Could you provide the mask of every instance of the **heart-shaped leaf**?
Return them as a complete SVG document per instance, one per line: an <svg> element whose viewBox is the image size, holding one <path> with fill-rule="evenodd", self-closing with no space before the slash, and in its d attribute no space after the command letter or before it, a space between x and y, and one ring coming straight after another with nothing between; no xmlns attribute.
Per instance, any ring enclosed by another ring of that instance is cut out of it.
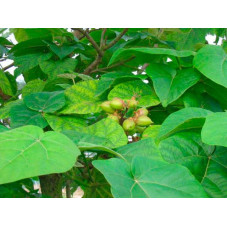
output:
<svg viewBox="0 0 227 227"><path fill-rule="evenodd" d="M95 93L97 88L98 82L97 80L89 80L85 81L79 82L77 84L67 89L66 89L65 93L66 101L66 105L61 111L62 114L70 114L74 113L79 114L84 114L100 112L102 111L100 105L104 100L98 97L95 97Z"/></svg>
<svg viewBox="0 0 227 227"><path fill-rule="evenodd" d="M64 135L56 132L49 132L43 133L42 129L36 126L25 126L20 128L19 128L0 133L0 141L1 145L0 152L0 184L4 184L26 178L48 174L65 172L71 168L72 168L76 161L77 156L80 154L79 150L73 142L68 138Z"/></svg>
<svg viewBox="0 0 227 227"><path fill-rule="evenodd" d="M150 159L146 157L134 157L130 166L124 161L120 159L115 158L107 160L99 160L93 161L93 165L102 173L110 184L112 193L114 197L121 198L176 198L181 197L179 198L207 197L207 196L204 190L197 180L194 178L188 169L182 166L174 164L169 164L165 162L158 160L154 159Z"/></svg>
<svg viewBox="0 0 227 227"><path fill-rule="evenodd" d="M199 133L186 132L182 132L172 136L164 140L160 143L159 148L164 159L170 163L177 163L183 165L188 168L191 172L198 180L202 185L207 193L212 197L227 197L227 149L223 147L216 147L203 144Z"/></svg>
<svg viewBox="0 0 227 227"><path fill-rule="evenodd" d="M227 87L227 55L221 46L210 45L206 45L198 51L198 52L194 58L194 65L200 72L213 81L225 87Z"/></svg>
<svg viewBox="0 0 227 227"><path fill-rule="evenodd" d="M10 109L10 117L11 121L10 126L13 128L15 128L26 125L34 125L44 128L48 125L47 121L43 118L43 115L39 112L31 110L32 109L27 108L23 101L20 100L17 104L12 106Z"/></svg>
<svg viewBox="0 0 227 227"><path fill-rule="evenodd" d="M192 69L185 69L177 71L174 69L166 65L162 64L150 64L148 68L146 70L147 73L151 78L153 82L155 91L159 98L163 106L164 107L165 107L172 102L176 100L189 88L195 84L199 81L200 77L199 73Z"/></svg>
<svg viewBox="0 0 227 227"><path fill-rule="evenodd" d="M65 104L65 100L64 93L60 91L61 92L42 92L34 93L29 95L24 98L24 103L25 101L26 106L33 110L35 110L39 112L52 113L53 113L62 108Z"/></svg>

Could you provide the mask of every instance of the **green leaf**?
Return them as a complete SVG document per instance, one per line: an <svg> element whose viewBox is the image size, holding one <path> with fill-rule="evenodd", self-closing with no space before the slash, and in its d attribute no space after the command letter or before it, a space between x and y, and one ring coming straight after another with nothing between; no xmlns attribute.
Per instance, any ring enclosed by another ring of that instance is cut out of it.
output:
<svg viewBox="0 0 227 227"><path fill-rule="evenodd" d="M43 90L45 86L45 82L39 79L35 79L37 80L33 80L29 82L24 86L22 90L22 94L23 98L28 95L30 95L30 94L39 92L43 91Z"/></svg>
<svg viewBox="0 0 227 227"><path fill-rule="evenodd" d="M24 72L26 72L31 69L37 66L41 63L51 58L52 56L52 54L50 53L44 53L40 52L42 53L28 54L29 55L16 56L14 59L14 64L20 67L17 69L17 73L20 74Z"/></svg>
<svg viewBox="0 0 227 227"><path fill-rule="evenodd" d="M10 109L10 116L11 122L10 124L12 128L15 128L26 125L34 125L38 126L42 128L45 128L48 124L40 112L34 111L27 108L25 104L20 100L22 102L18 102L15 106L14 104Z"/></svg>
<svg viewBox="0 0 227 227"><path fill-rule="evenodd" d="M14 78L10 75L9 74L5 74L1 69L0 71L0 79L1 83L0 84L0 88L4 94L11 96L14 96L15 92L16 94L15 88L11 82L13 79L15 82L15 78Z"/></svg>
<svg viewBox="0 0 227 227"><path fill-rule="evenodd" d="M53 113L62 108L65 104L65 100L64 93L60 91L61 92L42 92L34 93L29 95L24 98L24 101L27 107L33 110L35 110L39 112L52 113Z"/></svg>
<svg viewBox="0 0 227 227"><path fill-rule="evenodd" d="M20 42L28 40L37 38L41 39L42 37L53 36L58 36L62 35L65 31L64 29L59 28L55 29L57 28L12 28L11 30L13 33L17 41Z"/></svg>
<svg viewBox="0 0 227 227"><path fill-rule="evenodd" d="M132 81L124 83L122 83L114 87L110 92L108 96L108 100L111 100L116 97L120 98L124 100L130 99L133 97L131 96L136 96L139 103L138 105L142 107L146 107L158 105L160 102L158 98L152 90L152 88L148 85L142 82L143 81L139 81L135 80L137 81Z"/></svg>
<svg viewBox="0 0 227 227"><path fill-rule="evenodd" d="M81 129L84 132L90 134L108 139L111 143L106 145L107 147L114 148L127 144L128 140L128 139L123 129L118 123L111 119L107 118L105 118L92 125L89 126L89 127Z"/></svg>
<svg viewBox="0 0 227 227"><path fill-rule="evenodd" d="M227 87L227 63L226 59L227 55L221 46L207 45L206 45L198 51L198 52L194 58L194 67L196 68L203 74L208 78L215 82L216 83L221 85L225 87Z"/></svg>
<svg viewBox="0 0 227 227"><path fill-rule="evenodd" d="M43 133L42 129L38 127L34 126L26 126L19 128L0 133L0 141L1 145L0 152L1 156L0 167L0 184L3 184L16 181L22 179L37 176L54 173L58 173L65 172L71 168L72 168L76 161L77 157L80 153L79 150L73 142L64 135L56 132L49 132Z"/></svg>
<svg viewBox="0 0 227 227"><path fill-rule="evenodd" d="M2 125L0 125L0 133L6 131L10 130L6 127Z"/></svg>
<svg viewBox="0 0 227 227"><path fill-rule="evenodd" d="M146 157L142 157L136 156L132 161L131 165L129 166L122 160L113 158L108 160L99 160L93 161L93 165L102 173L110 184L112 193L114 197L119 198L185 198L189 198L208 197L202 187L185 167L179 165L169 164L160 160L150 159Z"/></svg>
<svg viewBox="0 0 227 227"><path fill-rule="evenodd" d="M199 81L200 77L199 73L195 71L191 68L177 71L174 69L166 65L162 64L150 64L148 68L146 70L147 73L151 78L153 82L155 91L159 98L163 106L164 107L165 107L172 102L176 100L188 89Z"/></svg>
<svg viewBox="0 0 227 227"><path fill-rule="evenodd" d="M175 32L170 34L171 35L167 35L167 40L175 43L175 48L178 50L195 50L196 44L201 43L205 43L206 39L205 39L207 34L208 34L210 29L208 29L202 28L204 29L198 28L188 28L186 32L179 30L179 32Z"/></svg>
<svg viewBox="0 0 227 227"><path fill-rule="evenodd" d="M142 139L148 138L152 138L155 139L158 135L159 131L161 127L161 125L150 125L152 126L148 126L144 131L142 135Z"/></svg>
<svg viewBox="0 0 227 227"><path fill-rule="evenodd" d="M80 127L84 127L87 126L86 121L85 119L75 116L60 116L48 114L45 114L44 117L47 121L48 123L54 131L58 131L60 132L64 130L79 130Z"/></svg>
<svg viewBox="0 0 227 227"><path fill-rule="evenodd" d="M185 108L173 113L166 118L166 119L163 123L160 129L158 136L159 139L162 139L171 135L172 134L182 130L191 129L202 128L203 125L207 116L212 113L211 111L199 108L191 107L187 108Z"/></svg>
<svg viewBox="0 0 227 227"><path fill-rule="evenodd" d="M60 59L62 59L69 55L70 54L77 48L78 44L72 45L73 46L67 45L57 46L57 45L53 43L49 43L48 41L48 44L52 52L56 54Z"/></svg>
<svg viewBox="0 0 227 227"><path fill-rule="evenodd" d="M164 140L160 143L159 149L162 155L165 160L171 163L177 163L183 165L188 168L191 172L198 180L202 185L210 197L227 197L227 160L226 155L227 149L222 147L217 147L206 145L202 143L200 134L196 133L186 132L182 132L168 138Z"/></svg>
<svg viewBox="0 0 227 227"><path fill-rule="evenodd" d="M146 138L148 139L141 140L137 142L125 145L125 146L117 148L116 151L117 152L124 156L125 159L129 162L136 156L146 157L149 158L163 160L159 151L152 138Z"/></svg>
<svg viewBox="0 0 227 227"><path fill-rule="evenodd" d="M0 109L0 119L4 119L10 117L10 112L11 106L12 108L15 104L16 105L22 101L20 100L15 100L17 101L12 101L7 103L2 107Z"/></svg>
<svg viewBox="0 0 227 227"><path fill-rule="evenodd" d="M135 55L135 57L137 53L140 53L150 55L167 55L179 57L186 57L195 55L195 52L191 51L178 51L173 49L157 48L131 48L127 49L119 49L116 51L115 51L110 60L108 65L110 65L116 62L117 61L124 59L126 55L129 56Z"/></svg>
<svg viewBox="0 0 227 227"><path fill-rule="evenodd" d="M201 133L202 137L202 141L207 144L212 145L224 146L227 147L227 112L221 112L219 113L215 113L210 115L206 117L206 120Z"/></svg>
<svg viewBox="0 0 227 227"><path fill-rule="evenodd" d="M40 65L41 70L51 78L55 78L57 75L65 73L74 71L77 65L78 61L77 59L67 58L62 60L56 61L52 60L41 62Z"/></svg>
<svg viewBox="0 0 227 227"><path fill-rule="evenodd" d="M107 146L112 147L114 146L109 139L86 133L80 131L64 130L66 131L62 131L62 133L69 137L74 143L78 146L82 145L86 143L89 143L97 145L106 147ZM108 145L112 144L111 145L111 146Z"/></svg>
<svg viewBox="0 0 227 227"><path fill-rule="evenodd" d="M62 114L70 114L74 113L79 114L84 114L101 112L102 110L100 106L100 105L103 101L105 101L98 97L95 97L95 93L98 85L98 81L96 80L88 80L86 81L78 82L77 84L67 89L66 89L65 93L66 101L66 105L61 111Z"/></svg>

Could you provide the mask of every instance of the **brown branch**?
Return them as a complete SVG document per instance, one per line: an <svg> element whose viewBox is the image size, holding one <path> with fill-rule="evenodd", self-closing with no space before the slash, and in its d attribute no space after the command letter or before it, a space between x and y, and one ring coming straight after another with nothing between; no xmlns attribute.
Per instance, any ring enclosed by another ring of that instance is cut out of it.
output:
<svg viewBox="0 0 227 227"><path fill-rule="evenodd" d="M104 38L107 28L103 28L103 30L101 36L100 45L100 49L102 49L105 44L105 42Z"/></svg>
<svg viewBox="0 0 227 227"><path fill-rule="evenodd" d="M102 57L98 55L94 61L87 67L83 73L84 74L88 75L89 74L91 73L93 69L97 67L100 62L101 64L102 58Z"/></svg>
<svg viewBox="0 0 227 227"><path fill-rule="evenodd" d="M130 57L129 59L121 61L108 67L100 68L93 70L89 73L92 73L102 71L108 70L114 68L118 66L123 65L128 62L135 58L135 56Z"/></svg>
<svg viewBox="0 0 227 227"><path fill-rule="evenodd" d="M104 50L106 50L110 48L116 44L128 30L128 28L125 28L118 36L105 47L104 46Z"/></svg>
<svg viewBox="0 0 227 227"><path fill-rule="evenodd" d="M149 66L149 63L145 63L141 68L141 69L138 70L137 73L140 74Z"/></svg>
<svg viewBox="0 0 227 227"><path fill-rule="evenodd" d="M13 64L15 63L11 63L11 64L1 69L4 71L5 71L15 65Z"/></svg>
<svg viewBox="0 0 227 227"><path fill-rule="evenodd" d="M98 45L94 40L89 34L86 30L84 30L81 28L75 28L72 30L77 30L85 36L86 36L86 37L90 42L96 50L99 56L103 56L104 53L103 52Z"/></svg>

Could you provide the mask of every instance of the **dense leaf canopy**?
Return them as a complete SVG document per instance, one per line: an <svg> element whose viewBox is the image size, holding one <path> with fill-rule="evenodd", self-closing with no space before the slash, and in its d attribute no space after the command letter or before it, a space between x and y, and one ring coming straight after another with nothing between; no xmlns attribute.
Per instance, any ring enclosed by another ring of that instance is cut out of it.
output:
<svg viewBox="0 0 227 227"><path fill-rule="evenodd" d="M79 186L83 191L85 198L107 198L111 197L124 198L170 198L227 197L227 72L225 28L194 29L134 28L127 29L113 28L92 28L88 29L74 28L16 28L14 29L0 29L0 197L72 197ZM216 35L216 40L212 45L207 42L207 35ZM40 190L34 188L38 183Z"/></svg>

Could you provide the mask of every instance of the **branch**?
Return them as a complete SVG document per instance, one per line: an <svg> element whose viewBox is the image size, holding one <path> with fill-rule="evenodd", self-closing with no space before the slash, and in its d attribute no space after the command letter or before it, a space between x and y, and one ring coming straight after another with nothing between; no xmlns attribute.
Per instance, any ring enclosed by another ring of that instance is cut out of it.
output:
<svg viewBox="0 0 227 227"><path fill-rule="evenodd" d="M93 69L97 67L100 62L101 64L102 58L102 57L98 55L94 61L87 67L83 73L84 74L88 75L88 74L92 72Z"/></svg>
<svg viewBox="0 0 227 227"><path fill-rule="evenodd" d="M104 50L106 50L110 48L117 43L128 30L128 28L125 28L118 36L105 47Z"/></svg>
<svg viewBox="0 0 227 227"><path fill-rule="evenodd" d="M149 63L145 63L141 68L141 69L138 70L137 73L140 74L149 66Z"/></svg>
<svg viewBox="0 0 227 227"><path fill-rule="evenodd" d="M99 55L99 56L103 56L104 53L103 52L98 45L94 40L89 34L86 30L84 30L81 28L73 28L73 30L77 30L85 36L86 36L86 37L90 42L96 50Z"/></svg>
<svg viewBox="0 0 227 227"><path fill-rule="evenodd" d="M14 62L9 65L1 69L4 71L5 71L13 66L14 66Z"/></svg>
<svg viewBox="0 0 227 227"><path fill-rule="evenodd" d="M100 45L100 49L102 49L105 44L105 42L104 38L107 28L103 28L103 30L101 36Z"/></svg>
<svg viewBox="0 0 227 227"><path fill-rule="evenodd" d="M130 58L119 62L108 67L100 68L93 70L89 73L92 73L102 71L108 70L114 68L118 66L123 65L127 62L128 62L135 58L135 56L134 56L130 57Z"/></svg>

